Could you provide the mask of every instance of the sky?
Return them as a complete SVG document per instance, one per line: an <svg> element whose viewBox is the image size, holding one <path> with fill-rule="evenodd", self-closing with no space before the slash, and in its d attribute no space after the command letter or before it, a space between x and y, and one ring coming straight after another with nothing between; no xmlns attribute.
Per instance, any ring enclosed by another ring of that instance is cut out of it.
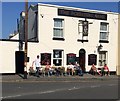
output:
<svg viewBox="0 0 120 101"><path fill-rule="evenodd" d="M16 29L17 31L17 20L20 16L21 11L24 11L25 9L25 3L23 2L2 2L2 4L0 4L0 8L2 8L1 11L2 12L1 16L2 14L1 18L2 16L1 22L2 20L2 24L0 24L1 27L2 25L2 32L0 31L2 34L2 36L0 38L4 39L9 38L9 35L15 31ZM98 10L107 11L118 12L118 2L43 2L41 3L53 4L65 6L68 6L82 8L87 9ZM37 2L29 2L29 6L31 4L37 4Z"/></svg>

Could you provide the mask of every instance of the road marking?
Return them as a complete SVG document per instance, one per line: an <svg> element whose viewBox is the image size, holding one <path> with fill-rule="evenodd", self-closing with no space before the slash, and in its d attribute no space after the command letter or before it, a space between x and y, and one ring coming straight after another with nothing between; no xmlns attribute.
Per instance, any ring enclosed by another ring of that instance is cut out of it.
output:
<svg viewBox="0 0 120 101"><path fill-rule="evenodd" d="M10 98L19 97L23 95L12 95L14 96L9 96L1 97L1 99L5 99Z"/></svg>
<svg viewBox="0 0 120 101"><path fill-rule="evenodd" d="M14 95L1 97L1 99L14 98L18 97L31 95L38 94L45 94L57 92L62 91L69 91L81 89L86 88L94 88L104 86L114 86L118 84L109 84L101 85L103 84L99 85L85 86L75 87L75 86L68 88L64 88L51 90L38 92L37 92L23 93L19 95Z"/></svg>

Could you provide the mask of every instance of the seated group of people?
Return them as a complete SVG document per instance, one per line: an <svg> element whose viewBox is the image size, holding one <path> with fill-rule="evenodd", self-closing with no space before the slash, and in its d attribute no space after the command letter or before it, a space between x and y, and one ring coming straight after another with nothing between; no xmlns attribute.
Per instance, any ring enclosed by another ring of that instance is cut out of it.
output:
<svg viewBox="0 0 120 101"><path fill-rule="evenodd" d="M39 73L44 75L44 76L48 75L47 76L55 75L59 76L60 75L64 75L65 68L63 67L58 67L58 68L53 65L54 66L49 65L49 63L48 61L45 67L46 68L39 68ZM33 66L29 68L29 72L31 72L28 74L35 74L36 72L33 68Z"/></svg>
<svg viewBox="0 0 120 101"><path fill-rule="evenodd" d="M44 69L46 69L44 71L45 73L43 74L47 74L49 76L54 75L59 76L60 75L64 75L65 73L65 68L63 67L55 67L55 65L52 66L48 64L50 63L47 63L47 64Z"/></svg>
<svg viewBox="0 0 120 101"><path fill-rule="evenodd" d="M96 68L94 64L93 64L89 72L90 74L94 75L98 74L102 76L105 75L105 76L108 75L109 77L110 73L109 69L106 63L104 66L104 67L97 69L99 68Z"/></svg>
<svg viewBox="0 0 120 101"><path fill-rule="evenodd" d="M70 62L67 68L67 74L70 75L74 75L75 72L76 75L83 76L83 73L81 68L79 64L77 63L74 64L74 65L71 63Z"/></svg>
<svg viewBox="0 0 120 101"><path fill-rule="evenodd" d="M49 65L49 63L48 61L45 67L46 68L40 68L39 71L42 75L43 73L45 77L45 75L51 76L52 75L58 75L56 76L68 74L69 75L74 75L75 74L76 75L83 76L83 72L80 65L77 63L76 63L73 65L72 63L68 63L70 64L68 65L66 73L65 72L65 68L63 67L57 67L53 65L54 66ZM91 66L91 68L89 72L90 74L94 75L98 74L102 76L105 75L110 75L110 72L108 67L106 63L104 66L105 67L98 69L100 68L96 68L94 64ZM35 74L37 72L32 68L34 67L30 67L29 70L30 73L33 74L31 73Z"/></svg>
<svg viewBox="0 0 120 101"><path fill-rule="evenodd" d="M83 73L81 68L79 64L77 64L77 63L73 65L72 63L68 63L70 64L68 65L66 73L65 72L65 67L60 66L62 67L57 67L54 65L52 66L48 64L50 63L47 63L45 67L46 68L40 68L39 71L40 74L44 74L45 77L45 75L49 76L54 75L59 76L60 75L64 75L69 74L67 75L72 75L77 74L75 75L83 76ZM34 67L30 67L29 70L29 74L34 74L37 72L32 68Z"/></svg>

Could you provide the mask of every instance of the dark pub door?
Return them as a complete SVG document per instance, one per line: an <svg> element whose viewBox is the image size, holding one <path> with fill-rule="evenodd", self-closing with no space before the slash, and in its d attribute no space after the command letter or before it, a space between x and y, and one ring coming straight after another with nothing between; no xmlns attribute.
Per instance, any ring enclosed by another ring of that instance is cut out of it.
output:
<svg viewBox="0 0 120 101"><path fill-rule="evenodd" d="M16 72L18 74L23 74L24 72L24 51L16 51L15 54L15 58Z"/></svg>
<svg viewBox="0 0 120 101"><path fill-rule="evenodd" d="M85 59L86 53L84 49L80 49L79 52L79 64L81 67L84 73L86 71L85 66Z"/></svg>

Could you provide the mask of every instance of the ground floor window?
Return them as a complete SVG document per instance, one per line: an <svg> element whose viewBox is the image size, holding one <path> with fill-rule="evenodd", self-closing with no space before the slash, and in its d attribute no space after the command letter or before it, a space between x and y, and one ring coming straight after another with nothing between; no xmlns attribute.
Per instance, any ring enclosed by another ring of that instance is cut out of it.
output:
<svg viewBox="0 0 120 101"><path fill-rule="evenodd" d="M99 66L105 66L103 65L107 63L107 51L100 51L99 54Z"/></svg>
<svg viewBox="0 0 120 101"><path fill-rule="evenodd" d="M71 64L70 63L74 64L76 61L76 54L72 53L68 53L70 54L67 54L67 65Z"/></svg>
<svg viewBox="0 0 120 101"><path fill-rule="evenodd" d="M41 65L46 65L47 63L48 62L51 66L51 53L41 53Z"/></svg>
<svg viewBox="0 0 120 101"><path fill-rule="evenodd" d="M92 64L96 65L97 63L97 55L95 54L89 54L88 57L88 65L92 65Z"/></svg>
<svg viewBox="0 0 120 101"><path fill-rule="evenodd" d="M62 60L63 62L62 57L63 57L62 54L63 50L53 50L53 64L56 66L62 66Z"/></svg>

